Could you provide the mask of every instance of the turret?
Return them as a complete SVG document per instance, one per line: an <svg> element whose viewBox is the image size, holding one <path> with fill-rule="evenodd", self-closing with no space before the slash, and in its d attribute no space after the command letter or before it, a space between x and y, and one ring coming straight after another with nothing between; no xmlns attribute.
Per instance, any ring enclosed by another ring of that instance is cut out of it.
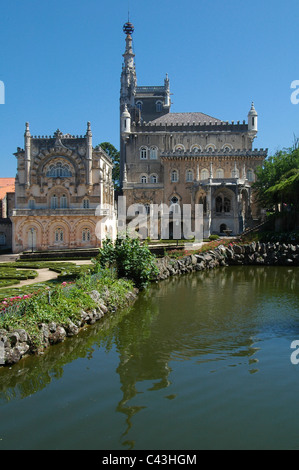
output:
<svg viewBox="0 0 299 470"><path fill-rule="evenodd" d="M123 137L123 138L127 138L129 135L131 131L131 116L129 112L126 104L125 103L124 110L121 115L121 133Z"/></svg>
<svg viewBox="0 0 299 470"><path fill-rule="evenodd" d="M251 108L248 114L248 129L250 132L254 132L257 133L258 129L258 115L255 109L253 101L251 107Z"/></svg>

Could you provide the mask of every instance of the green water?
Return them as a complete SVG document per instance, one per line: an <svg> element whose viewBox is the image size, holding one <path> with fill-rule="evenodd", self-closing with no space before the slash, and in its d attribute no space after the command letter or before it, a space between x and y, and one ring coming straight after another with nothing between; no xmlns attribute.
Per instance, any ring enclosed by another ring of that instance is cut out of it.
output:
<svg viewBox="0 0 299 470"><path fill-rule="evenodd" d="M78 336L51 348L42 357L29 357L10 369L0 369L0 449L141 449L145 450L250 449L299 449L299 366L291 363L291 342L299 339L299 268L234 267L218 269L208 273L198 273L171 279L152 286L141 294L132 308L118 313L88 328Z"/></svg>

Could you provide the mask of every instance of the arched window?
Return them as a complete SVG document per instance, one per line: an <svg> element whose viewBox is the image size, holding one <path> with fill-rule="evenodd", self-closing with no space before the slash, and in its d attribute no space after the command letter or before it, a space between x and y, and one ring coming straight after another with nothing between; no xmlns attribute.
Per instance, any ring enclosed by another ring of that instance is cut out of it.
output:
<svg viewBox="0 0 299 470"><path fill-rule="evenodd" d="M63 242L64 240L64 232L62 228L57 228L55 231L55 242L58 243Z"/></svg>
<svg viewBox="0 0 299 470"><path fill-rule="evenodd" d="M150 176L150 181L152 184L156 184L158 182L158 178L156 174L154 174Z"/></svg>
<svg viewBox="0 0 299 470"><path fill-rule="evenodd" d="M228 213L229 211L230 213L231 207L231 202L229 198L225 197L224 198L224 206L223 204L224 212Z"/></svg>
<svg viewBox="0 0 299 470"><path fill-rule="evenodd" d="M82 242L90 242L91 238L91 233L89 228L84 228L82 231Z"/></svg>
<svg viewBox="0 0 299 470"><path fill-rule="evenodd" d="M215 151L215 149L216 149L214 145L209 145L206 147L206 151L211 152Z"/></svg>
<svg viewBox="0 0 299 470"><path fill-rule="evenodd" d="M150 159L157 159L158 153L158 151L157 147L151 147L150 150Z"/></svg>
<svg viewBox="0 0 299 470"><path fill-rule="evenodd" d="M146 175L142 175L140 179L140 180L142 184L146 184L147 182L147 176Z"/></svg>
<svg viewBox="0 0 299 470"><path fill-rule="evenodd" d="M60 198L60 208L62 209L67 208L67 197L64 193Z"/></svg>
<svg viewBox="0 0 299 470"><path fill-rule="evenodd" d="M221 196L218 196L216 199L216 211L217 213L221 213L223 208L223 200Z"/></svg>
<svg viewBox="0 0 299 470"><path fill-rule="evenodd" d="M136 102L136 106L141 112L142 108L142 104L143 105L142 101L138 101Z"/></svg>
<svg viewBox="0 0 299 470"><path fill-rule="evenodd" d="M67 177L71 177L72 175L72 171L71 173L69 165L65 164L61 162L57 162L57 163L50 165L50 166L46 175L47 177L60 178Z"/></svg>
<svg viewBox="0 0 299 470"><path fill-rule="evenodd" d="M176 144L174 151L177 152L185 152L185 149L183 145L182 144L178 144L177 146Z"/></svg>
<svg viewBox="0 0 299 470"><path fill-rule="evenodd" d="M222 169L217 169L216 172L216 178L221 179L225 178L224 177L224 170Z"/></svg>
<svg viewBox="0 0 299 470"><path fill-rule="evenodd" d="M194 178L193 173L193 171L189 169L188 171L187 169L186 176L186 182L192 182Z"/></svg>
<svg viewBox="0 0 299 470"><path fill-rule="evenodd" d="M156 112L161 112L162 110L162 103L161 101L157 101L156 104Z"/></svg>
<svg viewBox="0 0 299 470"><path fill-rule="evenodd" d="M202 171L201 169L201 180L207 180L209 177L209 171L207 169L203 169Z"/></svg>
<svg viewBox="0 0 299 470"><path fill-rule="evenodd" d="M173 170L171 173L171 182L178 182L178 172L177 170Z"/></svg>
<svg viewBox="0 0 299 470"><path fill-rule="evenodd" d="M231 210L231 201L229 197L225 196L222 194L221 194L217 196L215 200L216 206L216 213L229 213Z"/></svg>
<svg viewBox="0 0 299 470"><path fill-rule="evenodd" d="M198 145L194 145L191 147L191 151L197 153L201 151L201 147Z"/></svg>
<svg viewBox="0 0 299 470"><path fill-rule="evenodd" d="M5 246L6 244L6 236L4 232L0 232L0 246Z"/></svg>
<svg viewBox="0 0 299 470"><path fill-rule="evenodd" d="M58 198L56 194L54 194L53 196L52 194L51 201L51 209L55 209L58 208Z"/></svg>
<svg viewBox="0 0 299 470"><path fill-rule="evenodd" d="M247 179L249 182L253 182L254 180L254 173L252 169L248 169L250 170L247 170Z"/></svg>
<svg viewBox="0 0 299 470"><path fill-rule="evenodd" d="M141 147L140 152L140 159L143 159L141 160L147 159L147 148L145 147Z"/></svg>
<svg viewBox="0 0 299 470"><path fill-rule="evenodd" d="M228 152L230 152L232 150L232 146L229 144L225 144L223 147L223 151Z"/></svg>

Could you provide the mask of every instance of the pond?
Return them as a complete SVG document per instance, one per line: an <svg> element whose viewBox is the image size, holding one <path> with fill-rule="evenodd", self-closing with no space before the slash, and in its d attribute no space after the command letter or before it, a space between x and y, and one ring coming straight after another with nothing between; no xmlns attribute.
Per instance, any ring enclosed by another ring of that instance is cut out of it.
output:
<svg viewBox="0 0 299 470"><path fill-rule="evenodd" d="M43 356L26 358L11 368L0 368L0 449L88 449L133 450L270 449L299 449L299 364L291 363L291 343L299 338L299 268L271 267L230 267L172 278L154 285L140 294L133 307L104 318L97 324L87 328L76 337L48 349Z"/></svg>

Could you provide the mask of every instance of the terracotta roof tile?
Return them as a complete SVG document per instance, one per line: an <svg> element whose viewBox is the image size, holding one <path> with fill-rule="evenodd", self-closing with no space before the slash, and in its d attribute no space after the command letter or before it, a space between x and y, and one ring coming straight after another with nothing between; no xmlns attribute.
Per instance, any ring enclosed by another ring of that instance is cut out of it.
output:
<svg viewBox="0 0 299 470"><path fill-rule="evenodd" d="M15 192L15 178L0 178L0 200L4 198L7 192Z"/></svg>

